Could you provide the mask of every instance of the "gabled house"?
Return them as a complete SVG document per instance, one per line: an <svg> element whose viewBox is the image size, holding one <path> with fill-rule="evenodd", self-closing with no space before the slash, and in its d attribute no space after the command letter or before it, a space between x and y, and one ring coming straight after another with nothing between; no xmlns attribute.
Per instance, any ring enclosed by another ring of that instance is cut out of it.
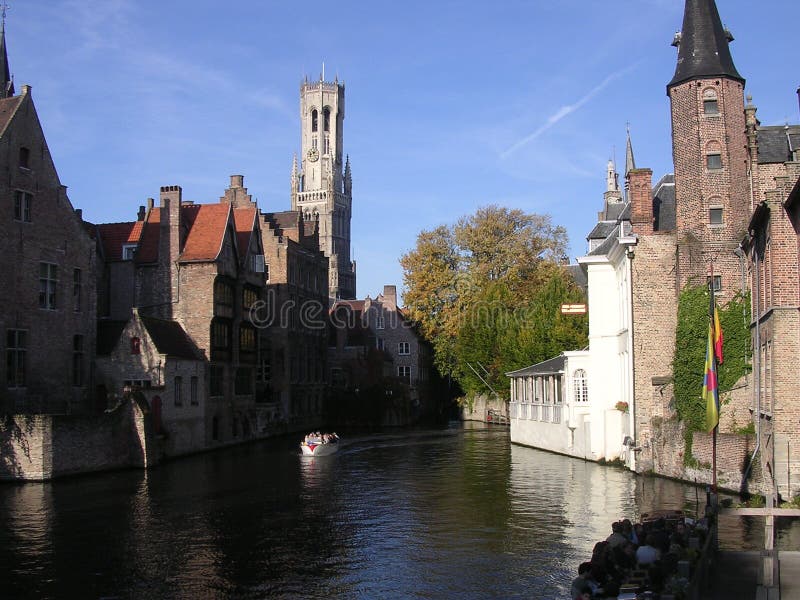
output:
<svg viewBox="0 0 800 600"><path fill-rule="evenodd" d="M4 357L0 364L0 412L10 414L91 412L94 408L91 364L95 346L95 307L96 263L95 245L82 221L79 210L74 209L57 174L34 103L30 86L25 85L17 96L10 76L3 28L0 39L0 163L5 173L0 182L0 205L3 215L0 221L0 340Z"/></svg>
<svg viewBox="0 0 800 600"><path fill-rule="evenodd" d="M206 376L206 360L178 322L143 316L134 308L128 321L101 320L98 326L98 347L96 363L98 387L102 390L111 408L133 391L139 392L148 403L154 430L160 441L160 453L171 456L200 451L207 447L205 418L207 401Z"/></svg>

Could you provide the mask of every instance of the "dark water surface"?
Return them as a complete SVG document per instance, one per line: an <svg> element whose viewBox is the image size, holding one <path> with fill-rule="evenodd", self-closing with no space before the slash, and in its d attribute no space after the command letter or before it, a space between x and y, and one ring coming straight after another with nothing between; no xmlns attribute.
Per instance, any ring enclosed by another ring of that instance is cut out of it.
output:
<svg viewBox="0 0 800 600"><path fill-rule="evenodd" d="M344 438L339 453L328 457L301 457L293 441L269 441L174 461L149 472L129 471L80 477L49 483L0 485L0 598L488 598L565 599L578 564L590 556L593 543L608 536L611 521L657 508L681 508L692 514L705 503L703 491L673 481L638 477L622 470L510 445L507 429L460 423L450 429L401 432ZM751 532L733 524L724 526L720 536L728 547L756 546L761 540L758 525Z"/></svg>

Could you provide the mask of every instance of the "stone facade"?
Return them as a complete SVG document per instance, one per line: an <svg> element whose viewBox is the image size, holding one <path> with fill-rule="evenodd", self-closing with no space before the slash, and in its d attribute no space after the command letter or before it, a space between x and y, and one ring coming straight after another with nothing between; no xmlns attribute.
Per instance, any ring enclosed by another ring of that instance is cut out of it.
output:
<svg viewBox="0 0 800 600"><path fill-rule="evenodd" d="M301 162L299 171L296 156L293 163L291 181L291 209L302 213L306 221L318 223L319 246L329 261L328 289L331 300L342 299L352 299L356 297L356 265L350 258L352 201L352 181L349 158L343 160L343 125L345 114L345 87L337 80L327 83L321 77L318 82L303 81L300 90L301 143Z"/></svg>

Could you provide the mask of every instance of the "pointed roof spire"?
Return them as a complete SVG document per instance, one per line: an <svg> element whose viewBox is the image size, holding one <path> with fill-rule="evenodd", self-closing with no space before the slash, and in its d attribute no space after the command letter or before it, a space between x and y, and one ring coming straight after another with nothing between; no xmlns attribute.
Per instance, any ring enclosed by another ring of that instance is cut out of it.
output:
<svg viewBox="0 0 800 600"><path fill-rule="evenodd" d="M13 79L10 74L9 61L8 61L5 38L5 25L6 13L9 7L4 1L0 6L2 17L2 23L0 26L0 77L2 77L2 81L0 81L0 98L8 98L13 96L15 92L13 83Z"/></svg>
<svg viewBox="0 0 800 600"><path fill-rule="evenodd" d="M297 155L298 154L294 153L291 174L292 179L296 179L298 172L298 164Z"/></svg>
<svg viewBox="0 0 800 600"><path fill-rule="evenodd" d="M630 127L628 123L626 126L627 133L626 150L625 178L627 178L631 170L636 168L634 156L632 148L630 133Z"/></svg>
<svg viewBox="0 0 800 600"><path fill-rule="evenodd" d="M744 82L734 65L728 44L734 37L723 26L714 0L686 0L683 24L680 34L676 36L672 44L678 46L678 59L675 73L667 88L671 87L690 80L706 77L721 76Z"/></svg>
<svg viewBox="0 0 800 600"><path fill-rule="evenodd" d="M607 192L612 192L619 191L618 181L614 161L609 158L607 165Z"/></svg>

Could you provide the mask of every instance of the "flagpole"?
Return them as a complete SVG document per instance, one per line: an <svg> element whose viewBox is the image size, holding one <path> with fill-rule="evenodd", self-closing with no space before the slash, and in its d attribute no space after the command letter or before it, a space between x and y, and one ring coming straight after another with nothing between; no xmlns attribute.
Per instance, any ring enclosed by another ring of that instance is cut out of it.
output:
<svg viewBox="0 0 800 600"><path fill-rule="evenodd" d="M715 498L717 494L717 437L719 422L717 416L717 423L714 428L712 434L712 488ZM714 278L713 259L710 264L710 271L711 275L709 280L710 302L710 311L709 318L710 326L713 330L714 324L715 296L714 293ZM718 378L718 370L716 352L712 350L711 357L713 364L713 370ZM719 391L717 379L717 384L716 389L717 415L719 415L718 395Z"/></svg>

